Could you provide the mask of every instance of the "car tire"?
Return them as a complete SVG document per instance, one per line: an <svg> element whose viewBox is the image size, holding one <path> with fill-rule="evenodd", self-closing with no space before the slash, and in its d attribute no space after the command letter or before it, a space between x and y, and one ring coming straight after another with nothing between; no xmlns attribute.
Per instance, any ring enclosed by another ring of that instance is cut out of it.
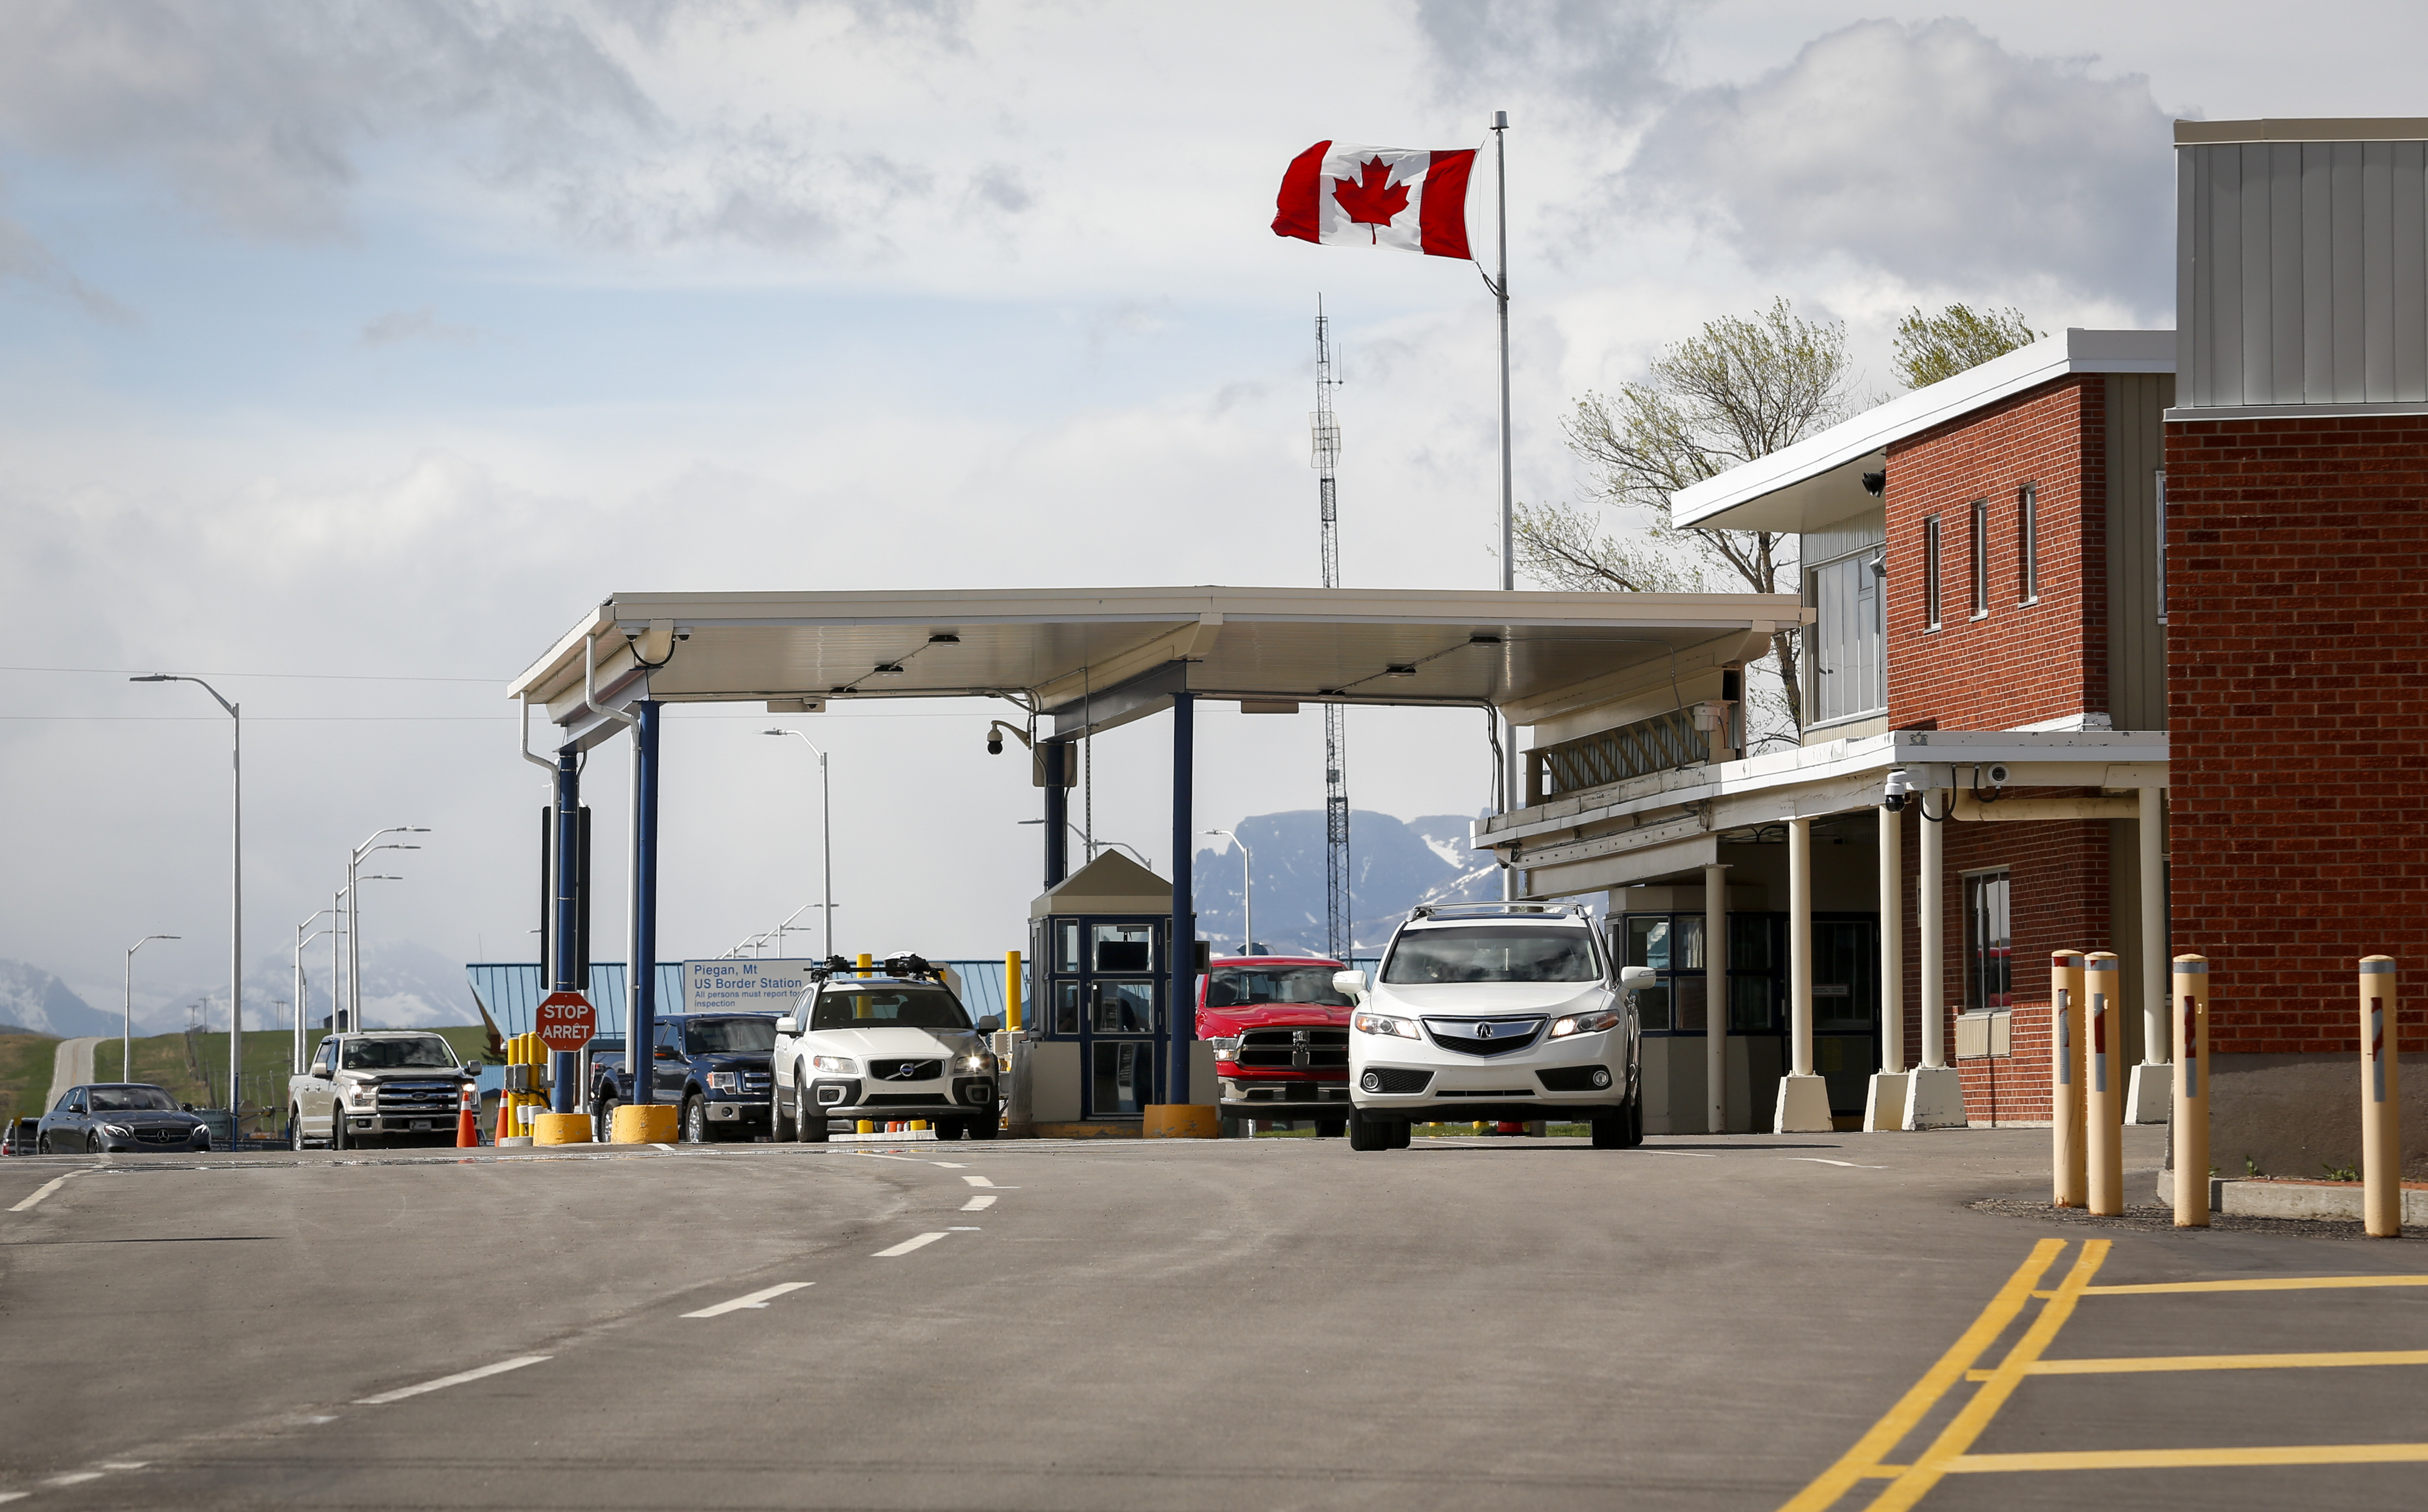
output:
<svg viewBox="0 0 2428 1512"><path fill-rule="evenodd" d="M1346 1133L1346 1118L1321 1118L1315 1121L1315 1137L1321 1139L1340 1138Z"/></svg>
<svg viewBox="0 0 2428 1512"><path fill-rule="evenodd" d="M795 1122L795 1140L801 1143L828 1143L829 1121L815 1102L810 1083L802 1082L795 1087L796 1116Z"/></svg>
<svg viewBox="0 0 2428 1512"><path fill-rule="evenodd" d="M1631 1097L1626 1108L1626 1146L1632 1148L1641 1146L1645 1137L1643 1106L1640 1093Z"/></svg>
<svg viewBox="0 0 2428 1512"><path fill-rule="evenodd" d="M939 1121L934 1125L938 1140L950 1142L961 1140L970 1130L970 1126L960 1121Z"/></svg>
<svg viewBox="0 0 2428 1512"><path fill-rule="evenodd" d="M1391 1132L1383 1120L1369 1117L1361 1111L1353 1109L1347 1119L1347 1137L1351 1149L1358 1151L1372 1151L1386 1150L1394 1147Z"/></svg>
<svg viewBox="0 0 2428 1512"><path fill-rule="evenodd" d="M97 1133L89 1132L86 1138L84 1154L98 1155L104 1153L103 1145L100 1137Z"/></svg>
<svg viewBox="0 0 2428 1512"><path fill-rule="evenodd" d="M682 1107L681 1142L697 1144L710 1142L713 1138L709 1126L705 1102L700 1096L694 1094L685 1098Z"/></svg>
<svg viewBox="0 0 2428 1512"><path fill-rule="evenodd" d="M793 1139L791 1126L792 1121L786 1115L782 1087L778 1087L771 1093L769 1138L774 1142L790 1142Z"/></svg>
<svg viewBox="0 0 2428 1512"><path fill-rule="evenodd" d="M1626 1109L1589 1121L1591 1145L1598 1149L1632 1148L1630 1121Z"/></svg>
<svg viewBox="0 0 2428 1512"><path fill-rule="evenodd" d="M968 1138L976 1141L992 1141L997 1138L1000 1128L1000 1108L991 1106L976 1118L967 1124Z"/></svg>
<svg viewBox="0 0 2428 1512"><path fill-rule="evenodd" d="M327 1147L334 1151L345 1151L352 1147L348 1140L345 1118L341 1105L334 1108L331 1114L331 1130Z"/></svg>
<svg viewBox="0 0 2428 1512"><path fill-rule="evenodd" d="M1413 1122L1402 1119L1389 1124L1390 1149L1409 1149L1413 1137Z"/></svg>
<svg viewBox="0 0 2428 1512"><path fill-rule="evenodd" d="M289 1115L289 1147L291 1151L300 1152L306 1148L301 1119L300 1107L290 1107Z"/></svg>
<svg viewBox="0 0 2428 1512"><path fill-rule="evenodd" d="M54 1153L48 1134L38 1135L36 1145L38 1154L47 1156Z"/></svg>

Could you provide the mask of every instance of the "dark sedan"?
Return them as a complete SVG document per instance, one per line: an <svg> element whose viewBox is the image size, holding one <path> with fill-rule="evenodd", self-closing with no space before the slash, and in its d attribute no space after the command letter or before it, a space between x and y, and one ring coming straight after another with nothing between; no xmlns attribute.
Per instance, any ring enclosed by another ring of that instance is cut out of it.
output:
<svg viewBox="0 0 2428 1512"><path fill-rule="evenodd" d="M95 1084L72 1087L41 1121L36 1142L43 1154L162 1150L185 1152L211 1149L211 1133L202 1119L180 1107L164 1088L148 1084Z"/></svg>

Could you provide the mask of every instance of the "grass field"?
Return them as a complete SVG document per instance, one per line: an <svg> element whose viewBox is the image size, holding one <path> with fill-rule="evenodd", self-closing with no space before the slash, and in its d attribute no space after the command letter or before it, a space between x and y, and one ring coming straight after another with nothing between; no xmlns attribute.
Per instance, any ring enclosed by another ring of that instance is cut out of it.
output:
<svg viewBox="0 0 2428 1512"><path fill-rule="evenodd" d="M0 1035L0 1118L36 1115L44 1110L43 1102L51 1081L58 1039L33 1035Z"/></svg>

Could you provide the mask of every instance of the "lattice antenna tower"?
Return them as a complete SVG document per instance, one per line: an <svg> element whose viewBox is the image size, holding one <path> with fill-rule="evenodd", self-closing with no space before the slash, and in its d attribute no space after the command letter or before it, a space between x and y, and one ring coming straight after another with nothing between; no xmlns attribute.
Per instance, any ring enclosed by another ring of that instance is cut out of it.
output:
<svg viewBox="0 0 2428 1512"><path fill-rule="evenodd" d="M1329 702L1323 706L1325 744L1326 949L1334 959L1346 961L1353 945L1351 886L1350 809L1345 781L1345 706ZM1321 567L1323 587L1339 587L1338 531L1336 475L1341 436L1333 405L1333 391L1341 382L1335 374L1327 320L1320 294L1317 320L1317 408L1312 417L1312 464L1319 472Z"/></svg>

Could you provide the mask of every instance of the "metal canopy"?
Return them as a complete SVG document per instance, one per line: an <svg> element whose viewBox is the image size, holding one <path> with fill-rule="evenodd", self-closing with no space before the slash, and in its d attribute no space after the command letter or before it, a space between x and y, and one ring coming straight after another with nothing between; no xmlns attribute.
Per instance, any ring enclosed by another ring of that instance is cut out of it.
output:
<svg viewBox="0 0 2428 1512"><path fill-rule="evenodd" d="M576 625L506 690L542 705L568 741L587 748L621 727L588 709L583 689L587 650L599 704L615 709L646 697L664 703L997 696L1051 719L1058 737L1108 728L1162 708L1181 686L1205 698L1497 708L1522 724L1675 680L1681 672L1764 655L1773 628L1810 617L1793 595L1195 587L615 594Z"/></svg>

